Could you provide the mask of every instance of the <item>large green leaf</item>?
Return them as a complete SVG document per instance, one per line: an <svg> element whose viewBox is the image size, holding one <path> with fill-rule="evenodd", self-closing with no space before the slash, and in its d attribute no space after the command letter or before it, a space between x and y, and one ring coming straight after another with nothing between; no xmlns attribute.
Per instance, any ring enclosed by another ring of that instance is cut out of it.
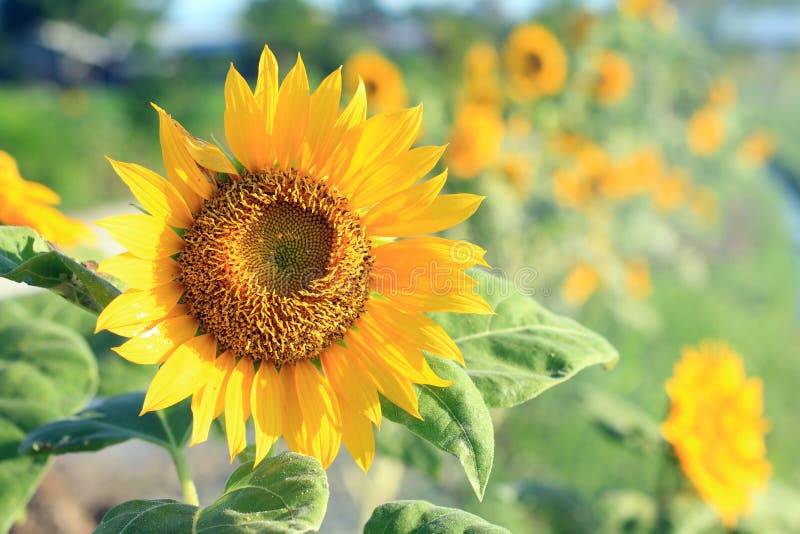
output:
<svg viewBox="0 0 800 534"><path fill-rule="evenodd" d="M89 348L80 336L61 326L48 323L31 321L23 324L5 324L0 327L0 533L8 530L21 508L25 505L35 489L47 463L47 455L18 455L18 449L22 440L27 433L42 424L76 410L87 403L97 387L97 369Z"/></svg>
<svg viewBox="0 0 800 534"><path fill-rule="evenodd" d="M0 226L0 276L18 282L47 289L80 306L94 312L99 312L119 294L119 290L109 282L84 265L56 251L44 239L31 229L11 226Z"/></svg>
<svg viewBox="0 0 800 534"><path fill-rule="evenodd" d="M169 500L125 502L109 511L95 532L99 534L120 534L124 532L168 532L172 534L197 533L254 533L258 532L295 533L319 529L324 517L329 495L326 474L317 460L303 455L288 452L266 460L254 469L252 462L244 463L229 478L223 495L212 505L202 508L182 504Z"/></svg>
<svg viewBox="0 0 800 534"><path fill-rule="evenodd" d="M547 389L571 378L580 371L592 365L603 364L609 369L618 361L618 353L604 338L571 319L551 313L528 296L523 294L510 282L482 270L475 270L470 273L479 283L478 290L493 307L496 314L487 316L452 314L437 314L436 319L445 328L461 349L467 363L467 372L477 386L489 407L511 407L534 398Z"/></svg>
<svg viewBox="0 0 800 534"><path fill-rule="evenodd" d="M429 362L434 371L442 378L454 381L451 386L443 388L424 385L417 386L419 397L419 410L424 420L417 419L385 399L382 399L383 414L389 419L404 425L413 432L439 448L456 456L461 463L476 495L482 498L491 471L494 455L494 437L491 417L480 393L464 370L455 363L437 358L429 358Z"/></svg>
<svg viewBox="0 0 800 534"><path fill-rule="evenodd" d="M426 501L409 500L386 503L376 508L364 528L364 534L382 534L386 533L399 534L510 534L508 530L502 527L492 524L477 516L461 510L457 509L436 506Z"/></svg>
<svg viewBox="0 0 800 534"><path fill-rule="evenodd" d="M132 393L106 399L98 405L86 409L70 417L50 422L37 428L27 435L21 444L20 452L29 452L55 454L98 450L131 439L142 439L170 450L184 448L190 434L192 418L188 399L165 410L139 415L144 399L144 393Z"/></svg>

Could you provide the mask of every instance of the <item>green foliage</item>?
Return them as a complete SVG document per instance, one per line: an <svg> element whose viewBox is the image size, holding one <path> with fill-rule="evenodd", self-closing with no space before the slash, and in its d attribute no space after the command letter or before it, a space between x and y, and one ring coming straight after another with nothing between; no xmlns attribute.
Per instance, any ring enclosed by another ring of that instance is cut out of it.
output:
<svg viewBox="0 0 800 534"><path fill-rule="evenodd" d="M32 495L48 461L47 456L19 455L18 450L21 441L27 433L43 423L65 415L83 406L91 397L97 386L97 369L89 348L81 337L60 326L41 321L15 324L4 315L0 319L0 533L8 530L19 511Z"/></svg>
<svg viewBox="0 0 800 534"><path fill-rule="evenodd" d="M598 388L587 388L581 390L581 396L583 407L598 427L611 437L624 443L628 446L642 449L648 452L657 452L664 448L666 444L661 436L658 423L648 414L639 408L622 399L615 396L611 393Z"/></svg>
<svg viewBox="0 0 800 534"><path fill-rule="evenodd" d="M388 419L405 425L408 429L437 447L456 456L461 463L472 487L479 500L483 497L492 467L494 452L494 437L490 414L478 390L464 371L454 363L430 357L429 362L434 371L444 379L453 381L452 385L444 388L422 385L417 387L419 395L419 410L423 420L419 420L384 399L382 403L383 413Z"/></svg>
<svg viewBox="0 0 800 534"><path fill-rule="evenodd" d="M480 391L488 407L511 407L534 398L546 390L571 378L586 367L601 364L611 369L618 359L618 353L605 339L570 319L549 312L531 298L521 293L512 283L481 270L471 273L479 283L479 291L494 308L495 316L440 314L437 318L460 347L467 364L467 372Z"/></svg>
<svg viewBox="0 0 800 534"><path fill-rule="evenodd" d="M469 534L509 534L508 530L490 523L477 516L461 510L437 506L424 501L409 500L386 503L376 508L364 528L364 534L380 534L388 532L395 534L438 534L443 533L454 534L458 533Z"/></svg>
<svg viewBox="0 0 800 534"><path fill-rule="evenodd" d="M191 431L192 415L187 400L164 410L139 415L144 399L144 393L132 393L106 399L95 406L85 409L70 417L50 422L37 428L26 436L19 449L23 453L36 453L59 454L98 450L131 439L141 439L170 450L181 449L186 445Z"/></svg>
<svg viewBox="0 0 800 534"><path fill-rule="evenodd" d="M124 528L134 532L172 532L177 534L200 532L224 532L228 533L265 532L295 533L318 529L325 514L329 493L325 472L317 460L294 453L284 453L276 457L266 459L256 468L249 462L239 467L229 478L223 495L210 506L201 508L166 500L125 502L109 511L95 532L99 534L117 534Z"/></svg>
<svg viewBox="0 0 800 534"><path fill-rule="evenodd" d="M86 266L54 250L44 239L31 229L19 227L3 226L0 230L0 276L13 281L48 289L73 303L91 311L99 312L119 294L119 290Z"/></svg>

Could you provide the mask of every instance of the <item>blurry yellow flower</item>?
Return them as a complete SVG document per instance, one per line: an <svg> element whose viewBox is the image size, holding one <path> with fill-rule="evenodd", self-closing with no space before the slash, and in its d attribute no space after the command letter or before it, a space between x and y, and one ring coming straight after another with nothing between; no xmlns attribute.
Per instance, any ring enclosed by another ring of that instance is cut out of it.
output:
<svg viewBox="0 0 800 534"><path fill-rule="evenodd" d="M81 242L94 241L94 236L88 226L81 222L65 216L52 207L60 202L60 197L52 190L41 184L24 180L21 176L15 160L7 152L0 150L0 224L15 226L28 226L40 233L45 239L64 246L70 246Z"/></svg>
<svg viewBox="0 0 800 534"><path fill-rule="evenodd" d="M599 289L601 282L600 276L597 270L592 266L585 262L580 262L572 267L562 287L562 296L566 303L576 306L581 305Z"/></svg>
<svg viewBox="0 0 800 534"><path fill-rule="evenodd" d="M557 133L551 138L550 142L552 149L566 155L574 155L582 147L590 143L588 139L581 134L562 131Z"/></svg>
<svg viewBox="0 0 800 534"><path fill-rule="evenodd" d="M453 127L450 135L449 148L445 156L445 160L450 170L454 175L464 178L473 178L496 161L500 151L504 133L504 124L497 109L472 103L468 103L460 107L455 114Z"/></svg>
<svg viewBox="0 0 800 534"><path fill-rule="evenodd" d="M645 259L632 259L627 262L625 266L625 286L628 293L635 298L640 299L646 299L652 292L652 285L649 267Z"/></svg>
<svg viewBox="0 0 800 534"><path fill-rule="evenodd" d="M633 72L628 62L621 54L611 51L604 51L600 56L597 67L597 77L594 89L594 93L597 100L604 105L612 105L621 102L628 95L633 83Z"/></svg>
<svg viewBox="0 0 800 534"><path fill-rule="evenodd" d="M579 208L588 203L592 196L592 190L588 182L577 168L563 168L555 171L553 177L553 194L555 199L559 204L572 207Z"/></svg>
<svg viewBox="0 0 800 534"><path fill-rule="evenodd" d="M650 11L650 19L656 29L665 33L671 32L677 25L679 20L679 16L677 8L672 4L663 2L660 6L656 7Z"/></svg>
<svg viewBox="0 0 800 534"><path fill-rule="evenodd" d="M520 152L512 152L503 156L501 161L500 168L504 176L520 195L525 196L530 190L534 177L533 172L533 167L527 154Z"/></svg>
<svg viewBox="0 0 800 534"><path fill-rule="evenodd" d="M671 411L661 430L666 440L671 443L680 462L681 468L703 498L716 512L727 527L734 529L740 516L752 512L754 494L766 488L771 469L765 457L766 450L764 437L768 424L763 418L762 384L760 380L746 377L743 363L739 355L730 348L726 342L706 340L696 346L683 349L681 361L675 366L674 375L665 386L671 401Z"/></svg>
<svg viewBox="0 0 800 534"><path fill-rule="evenodd" d="M673 170L662 177L656 184L652 196L652 201L657 210L664 212L670 212L675 210L683 204L687 199L690 184L688 178L683 171L677 170Z"/></svg>
<svg viewBox="0 0 800 534"><path fill-rule="evenodd" d="M726 133L724 118L718 109L710 107L705 107L696 111L691 118L687 126L686 136L689 147L695 154L703 156L710 156L717 152L721 147L725 141Z"/></svg>
<svg viewBox="0 0 800 534"><path fill-rule="evenodd" d="M515 97L521 100L530 100L559 93L565 85L568 72L568 57L563 47L553 33L540 24L527 24L518 27L510 34L505 49L505 60L512 91Z"/></svg>
<svg viewBox="0 0 800 534"><path fill-rule="evenodd" d="M398 67L391 61L380 53L375 51L362 51L350 57L346 62L344 68L344 82L350 92L354 91L358 84L359 76L363 81L370 108L376 111L392 111L400 109L407 105L407 95L402 75Z"/></svg>
<svg viewBox="0 0 800 534"><path fill-rule="evenodd" d="M580 208L606 194L608 190L613 189L614 169L608 156L599 146L587 141L579 146L572 155L576 158L576 165L571 168L563 168L556 171L553 177L553 191L556 201L563 205Z"/></svg>
<svg viewBox="0 0 800 534"><path fill-rule="evenodd" d="M715 81L709 90L708 95L708 101L710 105L724 110L735 104L738 98L738 92L735 82L731 79L723 76Z"/></svg>
<svg viewBox="0 0 800 534"><path fill-rule="evenodd" d="M607 194L613 198L618 198L645 193L652 190L655 185L662 177L665 171L662 157L659 151L654 147L646 146L638 149L629 156L618 161L615 166L615 179L613 183L614 187L607 188Z"/></svg>
<svg viewBox="0 0 800 534"><path fill-rule="evenodd" d="M709 224L715 221L718 216L718 198L716 193L708 187L694 187L690 194L690 207L693 213L702 221Z"/></svg>
<svg viewBox="0 0 800 534"><path fill-rule="evenodd" d="M773 156L777 149L777 141L775 137L772 133L765 130L758 130L746 138L739 147L738 152L740 158L744 164L750 167L754 167L762 165Z"/></svg>
<svg viewBox="0 0 800 534"><path fill-rule="evenodd" d="M425 360L421 350L463 363L459 349L427 312L492 313L463 270L484 263L479 247L428 235L465 221L477 208L483 197L468 194L439 195L447 179L446 172L425 180L445 150L440 146L413 147L422 122L422 106L366 117L367 101L363 84L341 111L341 72L335 69L312 92L301 56L280 84L276 57L264 47L254 90L231 64L225 84L225 136L239 169L214 145L193 137L159 107L161 149L168 179L134 163L110 162L147 213L109 217L98 223L129 251L101 262L98 270L123 280L131 287L110 303L97 318L97 327L131 339L113 350L131 362L146 365L161 364L145 395L142 413L163 409L190 397L194 424L190 445L206 441L212 421L223 413L231 460L247 446L247 424L252 417L255 428L255 460L258 464L282 435L289 449L317 458L327 469L343 444L363 471L368 469L375 453L374 428L382 423L379 392L412 416L420 418L415 383L446 387L452 382L439 378Z"/></svg>
<svg viewBox="0 0 800 534"><path fill-rule="evenodd" d="M526 117L517 113L513 113L508 117L507 124L507 129L510 137L519 138L525 138L532 132L532 125L530 120Z"/></svg>
<svg viewBox="0 0 800 534"><path fill-rule="evenodd" d="M480 78L492 75L496 73L499 63L499 57L496 49L492 44L485 42L479 42L470 46L464 57L464 75L468 78Z"/></svg>
<svg viewBox="0 0 800 534"><path fill-rule="evenodd" d="M637 18L642 18L661 9L662 5L664 4L664 0L618 0L618 6L620 10L624 15Z"/></svg>

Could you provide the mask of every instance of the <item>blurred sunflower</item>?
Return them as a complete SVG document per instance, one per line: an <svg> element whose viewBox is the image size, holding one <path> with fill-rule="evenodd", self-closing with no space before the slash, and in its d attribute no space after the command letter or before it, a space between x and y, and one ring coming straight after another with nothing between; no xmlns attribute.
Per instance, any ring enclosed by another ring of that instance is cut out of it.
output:
<svg viewBox="0 0 800 534"><path fill-rule="evenodd" d="M239 168L216 147L193 137L159 107L161 147L169 181L137 164L110 162L148 213L110 217L98 223L130 251L101 262L100 270L126 282L130 288L101 312L96 326L132 339L115 349L125 359L141 364L162 364L148 390L141 413L159 410L192 396L193 444L206 440L212 420L223 412L231 458L246 447L246 422L253 415L257 463L282 434L290 449L318 458L326 467L335 459L342 440L360 467L367 470L374 455L373 427L382 423L378 392L415 417L421 417L413 384L450 385L430 369L421 350L464 364L459 350L445 331L424 312L491 313L491 308L474 290L475 282L464 270L483 261L483 250L469 243L424 236L459 223L473 214L482 200L474 195L438 195L446 180L446 172L416 185L438 162L445 147L429 146L410 149L420 130L422 106L366 118L367 100L363 83L340 114L341 74L336 70L311 94L301 57L279 86L277 61L265 46L254 93L232 65L225 83L225 134Z"/></svg>
<svg viewBox="0 0 800 534"><path fill-rule="evenodd" d="M77 220L67 217L52 207L60 202L60 197L51 189L41 184L24 180L13 157L5 151L0 150L0 224L5 225L31 227L42 235L45 239L64 246L70 246L82 242L90 242L94 240L94 235L88 226Z"/></svg>
<svg viewBox="0 0 800 534"><path fill-rule="evenodd" d="M746 138L739 147L738 154L741 160L746 166L755 167L762 165L774 155L777 149L777 141L775 137L772 133L765 130L758 130Z"/></svg>
<svg viewBox="0 0 800 534"><path fill-rule="evenodd" d="M496 49L492 44L485 42L478 42L470 46L465 54L463 67L465 77L469 79L486 77L496 73L499 65L499 57Z"/></svg>
<svg viewBox="0 0 800 534"><path fill-rule="evenodd" d="M632 259L625 263L625 286L627 293L637 299L646 299L652 292L652 284L649 266L645 259Z"/></svg>
<svg viewBox="0 0 800 534"><path fill-rule="evenodd" d="M529 193L533 183L533 166L528 155L522 152L510 152L502 156L500 165L500 169L503 175L511 186L524 198Z"/></svg>
<svg viewBox="0 0 800 534"><path fill-rule="evenodd" d="M708 96L708 101L710 105L724 110L734 105L738 98L738 92L735 83L731 78L723 77L716 80L709 89Z"/></svg>
<svg viewBox="0 0 800 534"><path fill-rule="evenodd" d="M630 155L615 163L615 170L616 178L613 182L613 187L607 187L606 194L613 198L623 198L652 191L653 187L659 182L665 172L663 159L659 151L650 145L639 148Z"/></svg>
<svg viewBox="0 0 800 534"><path fill-rule="evenodd" d="M497 51L490 43L476 43L470 47L464 57L463 70L463 80L460 97L462 103L473 103L498 108L503 105L503 92L499 82L497 70L499 61Z"/></svg>
<svg viewBox="0 0 800 534"><path fill-rule="evenodd" d="M686 201L690 191L690 182L688 177L684 171L673 169L662 176L660 180L656 183L652 193L652 202L656 209L662 212L671 212L676 210Z"/></svg>
<svg viewBox="0 0 800 534"><path fill-rule="evenodd" d="M594 94L596 99L603 105L612 105L617 104L624 100L630 91L633 84L633 72L628 62L621 54L611 51L604 51L600 56L596 67L597 71L596 81L594 87Z"/></svg>
<svg viewBox="0 0 800 534"><path fill-rule="evenodd" d="M742 359L723 341L705 340L696 347L685 348L680 362L675 366L674 375L665 386L671 401L670 415L661 427L662 435L673 446L683 471L704 499L716 512L727 527L734 529L740 517L752 511L754 493L765 489L770 473L770 465L765 458L764 434L767 430L767 424L763 417L762 385L760 380L746 377Z"/></svg>
<svg viewBox="0 0 800 534"><path fill-rule="evenodd" d="M636 18L643 18L659 11L665 3L665 0L618 0L618 5L619 9L624 15Z"/></svg>
<svg viewBox="0 0 800 534"><path fill-rule="evenodd" d="M513 95L520 100L530 100L559 93L564 87L568 72L568 57L562 45L552 32L540 24L525 24L514 29L508 38L505 49L505 62Z"/></svg>
<svg viewBox="0 0 800 534"><path fill-rule="evenodd" d="M401 71L393 62L377 51L363 51L355 54L346 61L344 68L344 75L345 87L352 92L359 85L359 78L363 81L368 102L371 110L380 111L392 111L401 109L407 105L408 99Z"/></svg>
<svg viewBox="0 0 800 534"><path fill-rule="evenodd" d="M580 306L599 289L601 283L601 279L598 271L591 264L584 262L579 262L573 266L567 275L561 290L564 301L573 306Z"/></svg>
<svg viewBox="0 0 800 534"><path fill-rule="evenodd" d="M449 149L445 157L445 161L455 175L464 178L473 178L496 161L500 153L504 132L504 125L499 113L495 108L472 103L468 103L459 107L455 114L454 122L450 135Z"/></svg>
<svg viewBox="0 0 800 534"><path fill-rule="evenodd" d="M718 109L707 106L696 111L691 118L687 126L686 134L688 144L692 152L698 155L705 156L710 156L716 153L722 146L725 141L726 135L726 131L724 121L724 117Z"/></svg>

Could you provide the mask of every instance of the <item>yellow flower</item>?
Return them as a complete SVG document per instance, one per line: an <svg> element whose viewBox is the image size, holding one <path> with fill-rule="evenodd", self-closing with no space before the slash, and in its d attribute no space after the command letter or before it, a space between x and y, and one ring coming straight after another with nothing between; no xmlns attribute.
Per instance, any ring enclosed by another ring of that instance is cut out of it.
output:
<svg viewBox="0 0 800 534"><path fill-rule="evenodd" d="M725 141L726 133L724 118L718 109L711 107L705 107L696 111L691 118L687 126L686 136L689 146L693 153L703 156L709 156L715 154L721 147Z"/></svg>
<svg viewBox="0 0 800 534"><path fill-rule="evenodd" d="M450 143L446 158L446 162L454 174L463 178L473 178L489 166L494 163L499 155L504 133L504 126L498 111L494 108L473 103L469 103L462 106L456 111L453 127L450 136Z"/></svg>
<svg viewBox="0 0 800 534"><path fill-rule="evenodd" d="M685 202L690 191L690 183L686 174L680 170L673 170L664 175L657 183L652 193L652 201L657 210L664 212L671 212L676 210Z"/></svg>
<svg viewBox="0 0 800 534"><path fill-rule="evenodd" d="M232 65L226 78L224 124L228 145L241 167L236 166L215 146L193 137L159 107L160 139L168 180L137 164L110 162L148 213L110 217L98 223L129 251L101 263L100 270L120 279L131 287L101 312L96 326L130 338L115 351L138 364L162 364L147 392L142 413L162 409L192 395L193 444L206 440L212 420L223 412L231 458L246 447L246 424L253 415L257 462L282 435L290 449L318 458L325 467L331 464L343 442L359 466L367 470L374 455L373 425L381 425L380 393L410 414L420 417L413 384L450 385L430 369L421 351L463 363L462 355L447 333L424 312L491 313L491 307L473 291L474 283L464 270L476 264L484 265L483 250L472 244L427 236L465 220L477 209L482 197L467 194L441 195L447 172L419 183L436 165L445 148L433 145L410 149L419 134L422 106L366 117L367 101L364 83L340 114L341 73L334 70L312 94L301 57L278 86L278 62L265 46L254 92Z"/></svg>
<svg viewBox="0 0 800 534"><path fill-rule="evenodd" d="M630 17L638 18L642 18L646 16L659 11L665 2L662 0L618 0L618 7L623 14Z"/></svg>
<svg viewBox="0 0 800 534"><path fill-rule="evenodd" d="M479 42L470 46L464 57L464 71L465 77L469 79L486 77L495 74L497 70L499 62L498 54L495 48L492 44L485 42Z"/></svg>
<svg viewBox="0 0 800 534"><path fill-rule="evenodd" d="M555 199L559 204L576 208L580 208L584 206L591 200L593 192L589 183L579 169L574 168L562 168L555 171L553 177L553 194Z"/></svg>
<svg viewBox="0 0 800 534"><path fill-rule="evenodd" d="M94 241L94 234L84 223L65 216L53 207L60 202L60 197L51 189L41 184L24 180L21 176L16 162L12 156L4 151L0 150L0 224L15 226L28 226L40 233L45 239L64 246L70 246L81 242Z"/></svg>
<svg viewBox="0 0 800 534"><path fill-rule="evenodd" d="M568 57L563 47L556 37L544 26L537 24L528 24L517 27L509 36L505 50L505 61L512 90L515 96L521 100L530 100L559 93L564 87L568 72Z"/></svg>
<svg viewBox="0 0 800 534"><path fill-rule="evenodd" d="M777 149L777 141L775 137L772 133L765 130L758 130L749 136L743 141L738 150L739 157L744 164L749 167L756 167L762 165L772 157Z"/></svg>
<svg viewBox="0 0 800 534"><path fill-rule="evenodd" d="M646 299L652 292L652 285L649 267L645 259L632 259L627 262L625 266L625 283L626 291L632 296L638 299Z"/></svg>
<svg viewBox="0 0 800 534"><path fill-rule="evenodd" d="M732 79L723 76L715 81L709 90L708 95L708 101L710 105L722 109L728 108L735 104L738 98L738 92L735 83Z"/></svg>
<svg viewBox="0 0 800 534"><path fill-rule="evenodd" d="M614 169L608 156L600 147L588 141L575 148L573 155L577 160L577 164L571 168L556 170L553 179L553 190L556 201L563 205L580 208L603 196L610 196L609 194L614 188Z"/></svg>
<svg viewBox="0 0 800 534"><path fill-rule="evenodd" d="M663 159L659 151L653 147L645 146L638 149L629 156L617 162L615 166L615 179L611 187L606 187L606 194L612 198L622 198L651 191L661 179L665 173Z"/></svg>
<svg viewBox="0 0 800 534"><path fill-rule="evenodd" d="M735 528L739 518L752 510L754 493L766 488L771 467L765 458L764 435L768 426L763 417L762 385L760 380L746 377L742 359L723 341L705 340L697 346L684 348L681 361L675 366L674 376L665 385L671 401L671 412L662 426L662 434L673 446L683 471L728 528Z"/></svg>
<svg viewBox="0 0 800 534"><path fill-rule="evenodd" d="M594 93L596 98L601 104L608 105L613 105L618 103L625 99L631 88L633 83L633 73L630 66L626 60L621 54L611 51L604 51L600 56L597 68L597 79L594 88Z"/></svg>
<svg viewBox="0 0 800 534"><path fill-rule="evenodd" d="M511 152L503 156L500 166L501 171L510 184L518 193L524 197L529 193L534 178L532 165L528 155L522 152Z"/></svg>
<svg viewBox="0 0 800 534"><path fill-rule="evenodd" d="M581 305L599 289L601 282L600 276L597 270L592 266L585 262L580 262L572 267L562 287L562 296L565 301L573 306L577 306Z"/></svg>
<svg viewBox="0 0 800 534"><path fill-rule="evenodd" d="M344 65L344 77L346 89L353 91L358 85L359 79L363 80L370 109L377 111L392 111L401 109L407 105L407 95L402 75L398 67L390 60L378 52L374 51L362 51L350 57Z"/></svg>

